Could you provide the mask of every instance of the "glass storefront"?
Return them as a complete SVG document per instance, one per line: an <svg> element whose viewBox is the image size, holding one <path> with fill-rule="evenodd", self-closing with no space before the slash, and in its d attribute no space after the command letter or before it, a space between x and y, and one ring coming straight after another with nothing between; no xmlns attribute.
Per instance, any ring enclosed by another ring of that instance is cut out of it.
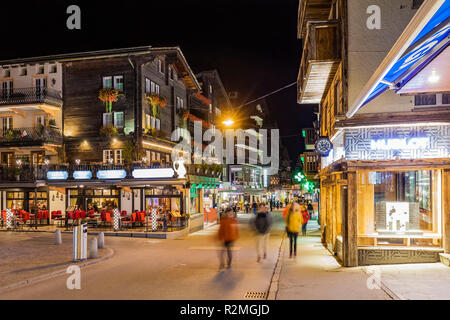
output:
<svg viewBox="0 0 450 320"><path fill-rule="evenodd" d="M98 211L103 210L112 210L120 205L119 201L120 195L120 191L118 188L88 189L84 189L81 188L77 189L68 189L68 196L69 208L72 209L76 207L81 210L94 210Z"/></svg>
<svg viewBox="0 0 450 320"><path fill-rule="evenodd" d="M37 210L48 210L48 195L46 191L39 191L35 192L13 191L8 191L6 194L6 204L7 208L15 209L20 210L25 210L29 211L29 210L33 209L35 204L37 205Z"/></svg>
<svg viewBox="0 0 450 320"><path fill-rule="evenodd" d="M439 177L440 172L436 170L418 170L416 171L362 171L358 173L357 199L358 207L358 245L376 245L413 246L441 246L440 192Z"/></svg>
<svg viewBox="0 0 450 320"><path fill-rule="evenodd" d="M179 190L165 189L151 188L153 189L145 189L145 206L146 212L154 208L161 212L175 212L182 213L182 195Z"/></svg>

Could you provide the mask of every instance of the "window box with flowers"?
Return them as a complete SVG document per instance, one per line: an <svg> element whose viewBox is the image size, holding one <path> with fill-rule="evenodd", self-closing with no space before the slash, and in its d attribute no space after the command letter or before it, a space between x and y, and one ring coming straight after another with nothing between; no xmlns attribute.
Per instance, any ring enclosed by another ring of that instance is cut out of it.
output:
<svg viewBox="0 0 450 320"><path fill-rule="evenodd" d="M110 137L118 134L118 129L112 125L105 125L100 128L100 134L103 136Z"/></svg>
<svg viewBox="0 0 450 320"><path fill-rule="evenodd" d="M149 93L146 98L148 102L152 107L153 116L155 117L159 117L160 115L161 108L164 108L167 104L167 103L166 99L158 94L154 93Z"/></svg>
<svg viewBox="0 0 450 320"><path fill-rule="evenodd" d="M113 102L117 102L120 94L118 89L105 87L107 88L104 88L100 89L98 98L103 102L105 103L106 110L107 114L112 112L112 104Z"/></svg>

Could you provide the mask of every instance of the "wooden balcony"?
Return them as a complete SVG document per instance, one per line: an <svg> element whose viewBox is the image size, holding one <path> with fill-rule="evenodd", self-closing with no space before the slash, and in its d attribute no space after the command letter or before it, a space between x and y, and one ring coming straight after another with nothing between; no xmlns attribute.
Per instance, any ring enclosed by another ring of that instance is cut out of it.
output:
<svg viewBox="0 0 450 320"><path fill-rule="evenodd" d="M319 170L319 157L317 153L315 152L305 152L301 155L304 157L304 166L303 171L305 175L306 175L308 179L313 180L316 175L318 174Z"/></svg>
<svg viewBox="0 0 450 320"><path fill-rule="evenodd" d="M332 0L299 0L298 15L298 38L304 38L306 34L306 25L308 21L324 21L328 20L329 15L332 4Z"/></svg>
<svg viewBox="0 0 450 320"><path fill-rule="evenodd" d="M303 104L316 104L320 103L323 95L329 87L338 68L341 58L340 22L335 20L326 22L308 22L301 63L297 81L298 89L298 103Z"/></svg>

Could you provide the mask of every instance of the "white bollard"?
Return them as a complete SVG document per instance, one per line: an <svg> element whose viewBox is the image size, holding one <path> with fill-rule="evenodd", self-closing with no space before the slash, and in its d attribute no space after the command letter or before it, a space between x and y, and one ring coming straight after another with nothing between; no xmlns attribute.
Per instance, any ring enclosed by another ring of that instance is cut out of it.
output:
<svg viewBox="0 0 450 320"><path fill-rule="evenodd" d="M97 256L97 238L94 237L89 240L89 254L88 258L91 259L97 258L98 254Z"/></svg>
<svg viewBox="0 0 450 320"><path fill-rule="evenodd" d="M61 230L57 229L55 232L55 244L57 245L61 245L62 243Z"/></svg>
<svg viewBox="0 0 450 320"><path fill-rule="evenodd" d="M102 232L101 231L98 237L98 248L104 248L104 233Z"/></svg>

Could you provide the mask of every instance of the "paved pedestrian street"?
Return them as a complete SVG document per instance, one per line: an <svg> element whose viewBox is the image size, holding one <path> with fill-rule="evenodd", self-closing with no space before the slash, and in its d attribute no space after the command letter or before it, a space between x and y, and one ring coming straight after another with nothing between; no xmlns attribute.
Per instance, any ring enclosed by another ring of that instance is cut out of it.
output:
<svg viewBox="0 0 450 320"><path fill-rule="evenodd" d="M288 258L288 241L284 240L284 222L280 212L273 212L274 224L269 243L268 258L259 263L256 260L256 245L254 235L249 229L249 219L251 215L239 214L240 230L241 236L233 248L233 263L231 269L219 272L218 253L221 246L216 240L218 226L213 226L182 238L170 240L112 237L105 237L106 247L114 249L114 256L106 261L81 269L81 290L67 290L66 281L69 275L62 275L1 293L0 299L217 299L221 300L240 299L264 299L271 288L268 298L285 299L390 299L383 290L368 289L367 284L368 275L360 268L342 268L321 244L317 230L317 223L314 219L310 223L308 237L299 237L298 257L294 260ZM281 273L274 272L279 257L281 263ZM283 251L279 256L281 244ZM48 233L50 239L54 234Z"/></svg>

